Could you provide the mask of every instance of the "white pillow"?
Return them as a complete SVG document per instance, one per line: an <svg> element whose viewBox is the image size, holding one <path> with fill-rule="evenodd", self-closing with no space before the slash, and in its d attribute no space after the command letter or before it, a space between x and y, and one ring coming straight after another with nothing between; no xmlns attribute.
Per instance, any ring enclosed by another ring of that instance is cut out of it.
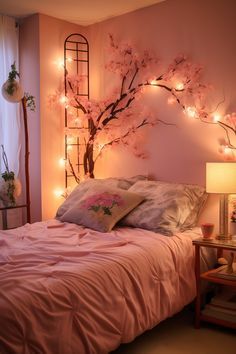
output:
<svg viewBox="0 0 236 354"><path fill-rule="evenodd" d="M207 195L204 188L196 185L181 184L156 181L138 181L128 190L131 192L136 193L145 197L145 201L127 215L121 222L122 225L127 226L137 227L150 230L167 235L172 235L176 232L187 230L195 226L197 222L200 211L206 199Z"/></svg>

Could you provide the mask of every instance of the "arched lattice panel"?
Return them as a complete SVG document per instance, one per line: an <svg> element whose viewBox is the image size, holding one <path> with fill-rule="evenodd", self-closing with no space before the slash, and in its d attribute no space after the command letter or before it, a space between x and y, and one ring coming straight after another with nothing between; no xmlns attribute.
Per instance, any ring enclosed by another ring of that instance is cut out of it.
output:
<svg viewBox="0 0 236 354"><path fill-rule="evenodd" d="M75 94L79 101L89 100L89 45L87 40L82 34L71 34L66 39L64 43L64 86L66 100L68 100L68 106L66 103L65 110L65 159L66 163L65 174L65 187L67 188L72 187L75 183L75 176L81 176L83 173L83 157L85 149L85 143L86 139L85 135L88 130L88 124L86 119L83 119L84 112L75 101L71 102L72 91Z"/></svg>

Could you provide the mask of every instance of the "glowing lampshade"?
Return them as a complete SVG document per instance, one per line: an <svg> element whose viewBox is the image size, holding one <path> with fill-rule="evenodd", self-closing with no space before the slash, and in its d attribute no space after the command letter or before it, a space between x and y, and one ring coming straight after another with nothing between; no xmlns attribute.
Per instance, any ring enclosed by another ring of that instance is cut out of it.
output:
<svg viewBox="0 0 236 354"><path fill-rule="evenodd" d="M222 162L218 163L207 163L206 166L206 191L210 193L220 193L227 194L236 193L236 163L234 162Z"/></svg>
<svg viewBox="0 0 236 354"><path fill-rule="evenodd" d="M219 223L219 232L218 239L227 239L231 238L228 232L228 221L229 223L228 214L228 194L236 193L236 162L221 162L219 163L206 163L206 191L209 193L220 193Z"/></svg>

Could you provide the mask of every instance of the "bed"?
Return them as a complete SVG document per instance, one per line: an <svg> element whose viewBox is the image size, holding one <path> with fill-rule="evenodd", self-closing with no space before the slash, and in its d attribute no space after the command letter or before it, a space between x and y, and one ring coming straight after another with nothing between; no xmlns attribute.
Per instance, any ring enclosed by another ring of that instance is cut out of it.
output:
<svg viewBox="0 0 236 354"><path fill-rule="evenodd" d="M87 227L59 220L50 220L31 224L12 230L0 231L0 354L26 353L59 354L105 354L115 349L122 343L130 342L141 333L156 326L159 322L175 314L194 299L196 292L195 288L193 239L200 236L199 227L183 232L175 232L172 237L138 227L117 226L108 232L100 232ZM210 261L206 256L206 263Z"/></svg>

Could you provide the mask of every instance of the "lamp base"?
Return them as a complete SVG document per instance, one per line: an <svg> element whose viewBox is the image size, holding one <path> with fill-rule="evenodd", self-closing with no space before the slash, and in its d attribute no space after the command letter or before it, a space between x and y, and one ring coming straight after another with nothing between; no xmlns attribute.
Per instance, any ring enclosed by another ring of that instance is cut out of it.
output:
<svg viewBox="0 0 236 354"><path fill-rule="evenodd" d="M227 241L227 240L231 240L232 236L233 235L227 234L229 235L220 235L222 234L216 236L217 241L218 240Z"/></svg>
<svg viewBox="0 0 236 354"><path fill-rule="evenodd" d="M228 225L228 195L226 194L221 194L220 197L219 219L219 235L218 235L215 237L219 240L226 241L231 239L231 235L229 234Z"/></svg>

